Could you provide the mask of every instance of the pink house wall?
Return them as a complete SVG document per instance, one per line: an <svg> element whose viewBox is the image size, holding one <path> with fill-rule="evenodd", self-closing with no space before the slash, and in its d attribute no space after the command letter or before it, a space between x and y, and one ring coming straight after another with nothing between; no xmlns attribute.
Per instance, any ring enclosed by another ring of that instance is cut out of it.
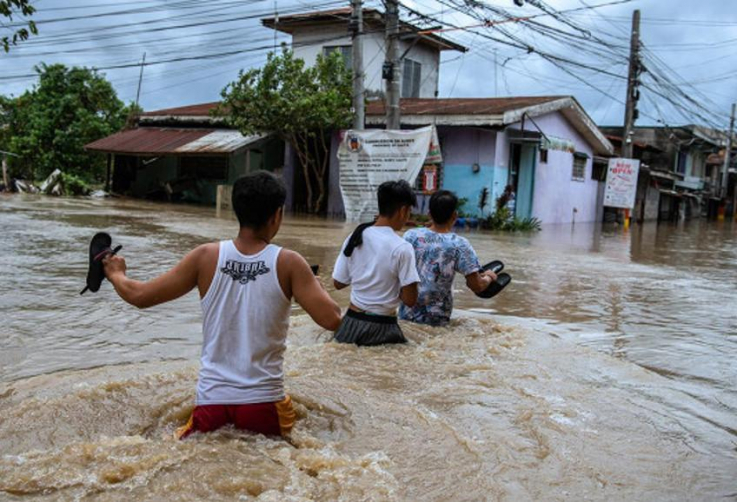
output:
<svg viewBox="0 0 737 502"><path fill-rule="evenodd" d="M541 163L538 155L535 170L534 190L532 215L545 224L597 221L597 195L599 182L591 178L593 158L593 150L586 140L575 130L563 115L558 112L553 112L533 119L545 134L570 140L574 143L577 152L588 154L585 169L584 181L574 181L572 176L573 154L563 151L549 150L547 163ZM525 129L529 131L538 131L530 121L526 121ZM521 129L521 123L509 126L513 129Z"/></svg>

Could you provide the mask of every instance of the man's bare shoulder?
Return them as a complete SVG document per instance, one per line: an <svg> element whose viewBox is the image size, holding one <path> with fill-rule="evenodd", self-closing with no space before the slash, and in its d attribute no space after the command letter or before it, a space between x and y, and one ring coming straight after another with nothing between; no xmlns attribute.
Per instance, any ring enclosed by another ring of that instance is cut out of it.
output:
<svg viewBox="0 0 737 502"><path fill-rule="evenodd" d="M219 242L212 242L203 244L195 248L189 253L189 257L193 258L196 263L200 265L208 264L212 262L217 263L219 255Z"/></svg>
<svg viewBox="0 0 737 502"><path fill-rule="evenodd" d="M300 265L306 263L305 259L300 253L283 247L279 255L279 264L290 268L299 266Z"/></svg>

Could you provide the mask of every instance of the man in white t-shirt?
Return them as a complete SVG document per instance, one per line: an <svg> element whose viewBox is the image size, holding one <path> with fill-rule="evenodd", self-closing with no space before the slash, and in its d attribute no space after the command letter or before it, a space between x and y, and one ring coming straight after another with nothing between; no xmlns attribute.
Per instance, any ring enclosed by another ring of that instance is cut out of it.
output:
<svg viewBox="0 0 737 502"><path fill-rule="evenodd" d="M351 303L335 336L335 341L360 345L377 345L391 343L405 343L406 339L397 321L396 312L400 304L413 305L417 302L419 277L417 272L414 251L411 245L395 233L404 227L410 216L412 207L416 205L416 197L412 188L406 181L391 181L381 184L378 191L379 218L373 223L361 224L345 242L337 259L333 273L334 285L339 290L351 286Z"/></svg>

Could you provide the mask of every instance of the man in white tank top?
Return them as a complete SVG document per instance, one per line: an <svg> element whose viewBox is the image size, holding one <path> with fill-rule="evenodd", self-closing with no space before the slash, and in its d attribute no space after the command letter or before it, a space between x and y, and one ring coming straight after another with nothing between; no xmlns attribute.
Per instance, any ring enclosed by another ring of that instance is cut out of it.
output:
<svg viewBox="0 0 737 502"><path fill-rule="evenodd" d="M271 244L281 225L286 192L284 184L271 173L260 171L241 177L233 186L232 204L241 226L236 239L199 246L184 257L172 270L150 281L142 282L126 278L126 262L119 254L104 259L106 276L122 299L139 308L146 308L179 298L196 287L199 292L203 314L203 344L195 407L188 423L177 432L180 439L196 431L207 432L232 423L235 427L269 435L288 435L296 419L289 397L284 392L282 366L292 298L323 328L335 331L341 323L340 310L314 276L308 264L300 254Z"/></svg>

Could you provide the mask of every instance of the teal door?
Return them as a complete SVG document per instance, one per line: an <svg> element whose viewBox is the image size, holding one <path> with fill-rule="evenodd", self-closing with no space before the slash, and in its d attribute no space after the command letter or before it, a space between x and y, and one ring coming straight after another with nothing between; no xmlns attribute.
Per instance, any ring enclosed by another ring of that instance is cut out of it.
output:
<svg viewBox="0 0 737 502"><path fill-rule="evenodd" d="M537 148L535 144L530 144L512 143L510 146L510 181L515 193L515 215L519 218L530 218L532 213L534 186L534 176Z"/></svg>

